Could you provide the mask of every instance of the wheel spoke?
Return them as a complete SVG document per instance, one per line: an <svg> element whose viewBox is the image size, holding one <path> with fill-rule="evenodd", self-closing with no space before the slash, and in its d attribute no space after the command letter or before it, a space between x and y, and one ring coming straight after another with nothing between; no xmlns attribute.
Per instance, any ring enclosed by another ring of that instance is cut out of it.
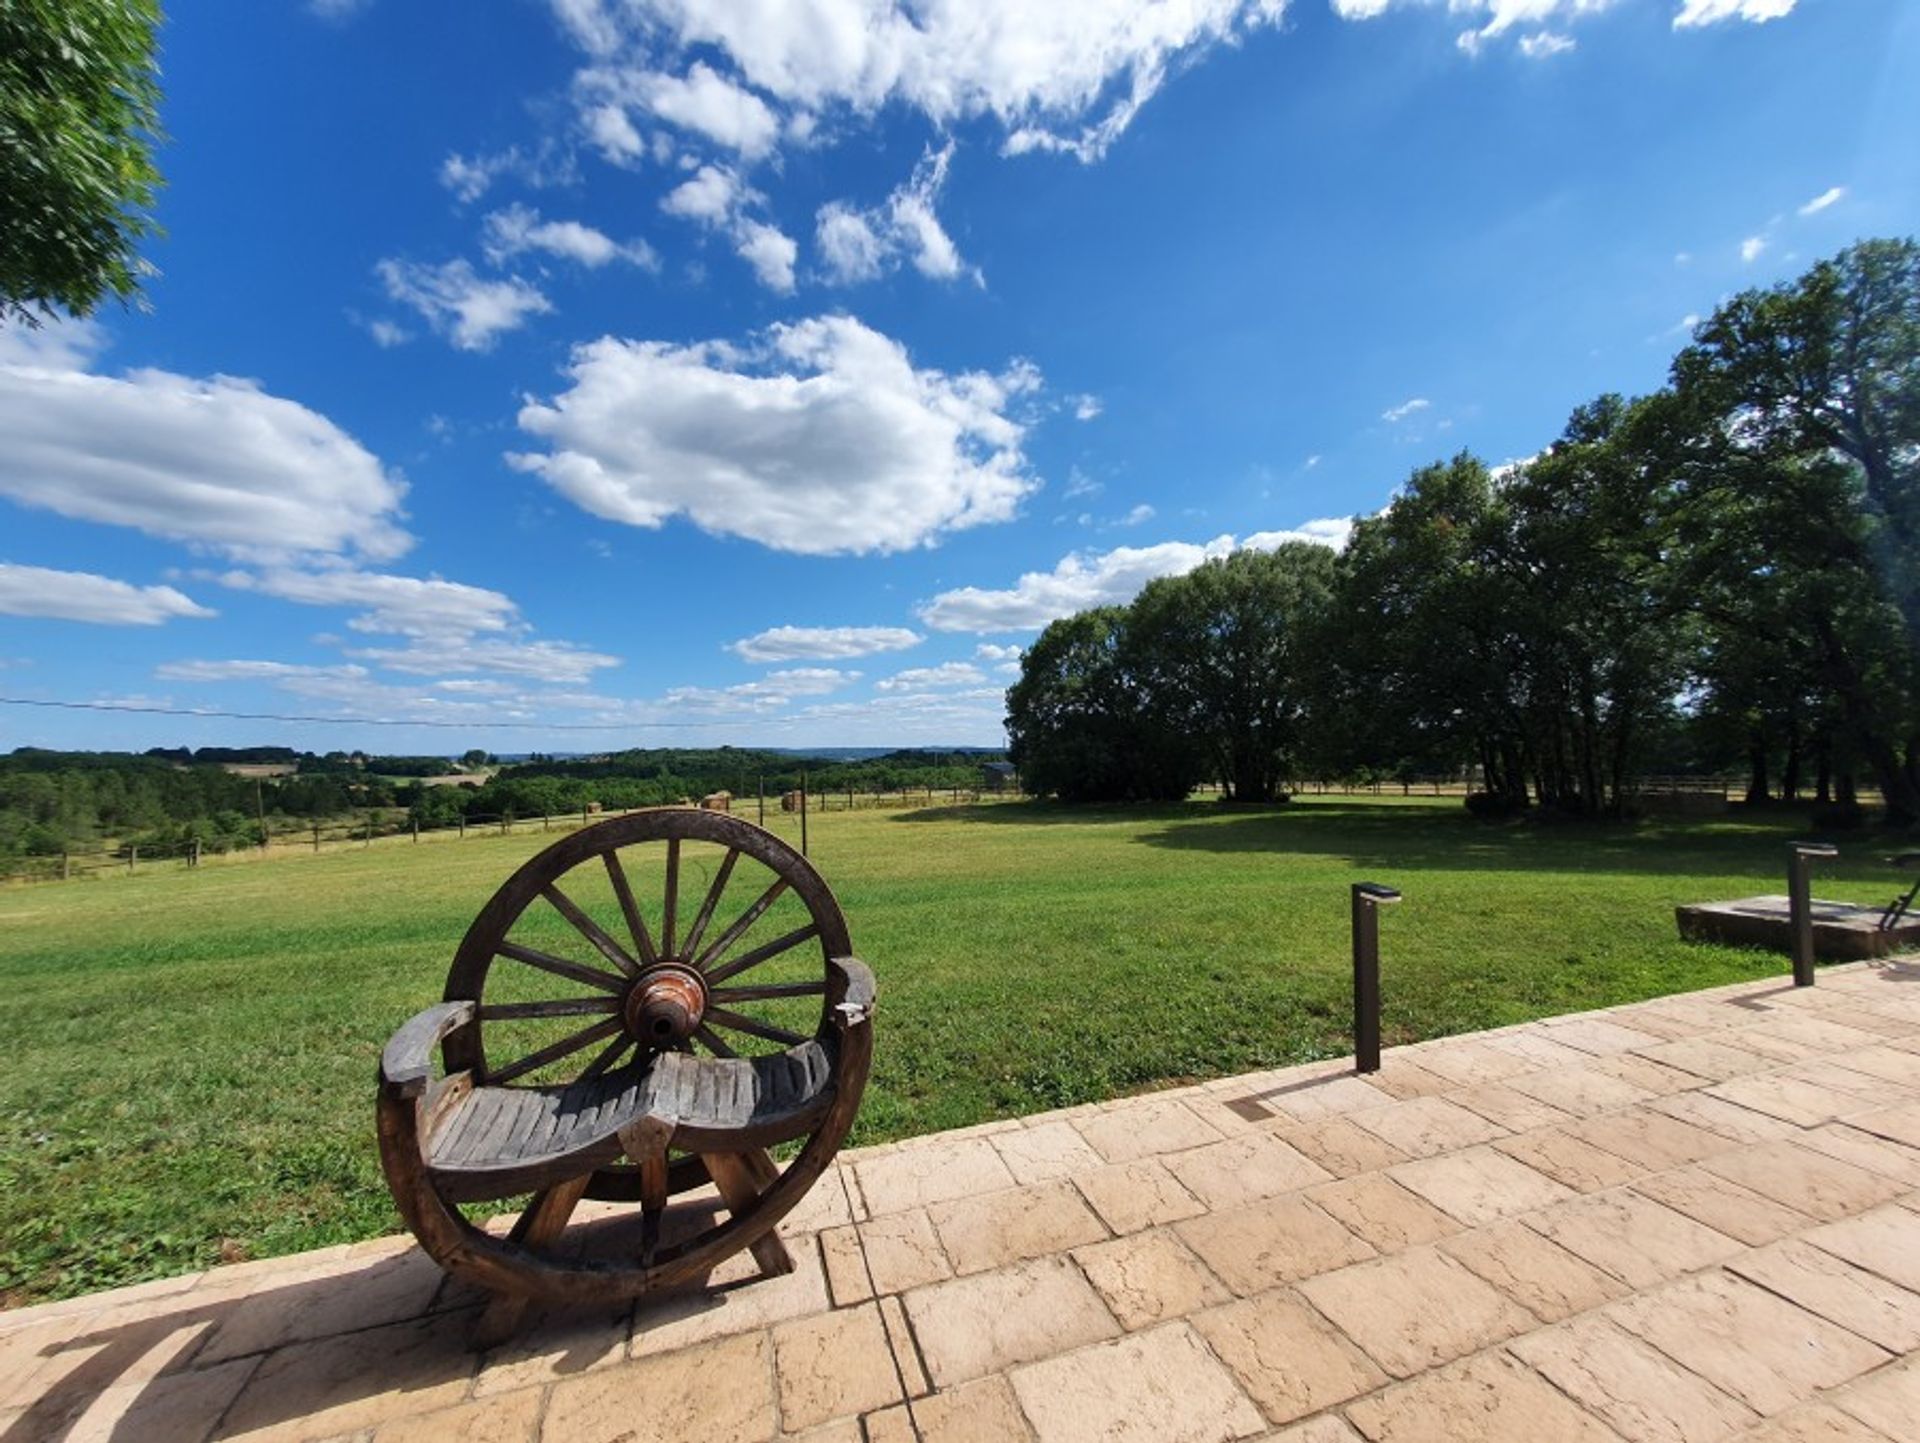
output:
<svg viewBox="0 0 1920 1443"><path fill-rule="evenodd" d="M701 954L694 964L696 969L705 971L709 963L722 954L745 934L749 929L785 891L789 884L786 878L778 878L722 935Z"/></svg>
<svg viewBox="0 0 1920 1443"><path fill-rule="evenodd" d="M633 1046L633 1039L621 1036L594 1058L581 1073L581 1080L595 1078L612 1069L626 1051Z"/></svg>
<svg viewBox="0 0 1920 1443"><path fill-rule="evenodd" d="M791 1046L805 1043L808 1039L801 1035L782 1028L724 1008L710 1006L705 1013L706 1022Z"/></svg>
<svg viewBox="0 0 1920 1443"><path fill-rule="evenodd" d="M661 950L664 956L675 957L675 938L679 883L680 859L680 838L670 837L667 843L664 904Z"/></svg>
<svg viewBox="0 0 1920 1443"><path fill-rule="evenodd" d="M628 879L615 851L609 850L603 854L603 860L618 901L634 941L637 954L644 965L652 966L658 959L649 931L635 901Z"/></svg>
<svg viewBox="0 0 1920 1443"><path fill-rule="evenodd" d="M482 1004L478 1015L482 1021L498 1021L612 1013L620 1008L620 1000L613 997L562 999L518 1003Z"/></svg>
<svg viewBox="0 0 1920 1443"><path fill-rule="evenodd" d="M554 884L550 883L541 889L541 894L609 961L628 977L639 976L639 967L609 935Z"/></svg>
<svg viewBox="0 0 1920 1443"><path fill-rule="evenodd" d="M626 990L623 978L516 943L503 941L496 946L497 954L539 969L617 994Z"/></svg>
<svg viewBox="0 0 1920 1443"><path fill-rule="evenodd" d="M769 942L707 973L708 984L715 984L758 965L816 936L819 930L818 923L810 923Z"/></svg>
<svg viewBox="0 0 1920 1443"><path fill-rule="evenodd" d="M487 1082L492 1085L504 1083L571 1054L623 1028L623 1022L615 1016L520 1058L514 1062L496 1070L490 1070Z"/></svg>
<svg viewBox="0 0 1920 1443"><path fill-rule="evenodd" d="M692 1034L720 1058L734 1058L739 1055L734 1049L703 1023Z"/></svg>
<svg viewBox="0 0 1920 1443"><path fill-rule="evenodd" d="M688 933L683 950L685 955L694 955L729 880L740 854L737 849L730 849L725 856L691 928Z"/></svg>
<svg viewBox="0 0 1920 1443"><path fill-rule="evenodd" d="M713 1001L727 1003L790 997L825 995L826 987L825 981L814 981L725 988L715 988L710 995Z"/></svg>

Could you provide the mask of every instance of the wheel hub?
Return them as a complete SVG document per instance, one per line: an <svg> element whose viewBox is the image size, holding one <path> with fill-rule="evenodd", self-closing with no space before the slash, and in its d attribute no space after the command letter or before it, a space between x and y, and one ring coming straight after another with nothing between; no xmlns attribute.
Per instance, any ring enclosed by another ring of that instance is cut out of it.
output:
<svg viewBox="0 0 1920 1443"><path fill-rule="evenodd" d="M623 1017L627 1031L645 1046L673 1047L682 1043L700 1027L708 1002L706 982L692 967L665 961L645 971L629 988L624 1002Z"/></svg>

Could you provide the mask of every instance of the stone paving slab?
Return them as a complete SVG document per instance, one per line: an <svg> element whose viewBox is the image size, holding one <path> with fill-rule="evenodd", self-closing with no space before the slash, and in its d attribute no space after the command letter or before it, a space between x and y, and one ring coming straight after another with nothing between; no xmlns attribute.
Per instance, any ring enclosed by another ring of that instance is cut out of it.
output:
<svg viewBox="0 0 1920 1443"><path fill-rule="evenodd" d="M482 1298L445 1278L404 1236L230 1267L0 1315L0 1443L452 1443L919 1443L1257 1440L1261 1443L1714 1443L1911 1443L1920 1438L1920 958L1823 968L1814 989L1754 982L1396 1049L1368 1078L1326 1061L845 1153L784 1228L797 1268L770 1281L742 1254L699 1285L632 1305L536 1314L517 1338L481 1356L466 1344ZM586 1226L617 1238L624 1218L598 1208Z"/></svg>

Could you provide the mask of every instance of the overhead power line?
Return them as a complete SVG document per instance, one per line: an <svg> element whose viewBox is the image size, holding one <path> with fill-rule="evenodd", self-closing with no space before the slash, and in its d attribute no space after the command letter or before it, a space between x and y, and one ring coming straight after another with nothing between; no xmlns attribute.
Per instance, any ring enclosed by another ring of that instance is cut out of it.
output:
<svg viewBox="0 0 1920 1443"><path fill-rule="evenodd" d="M762 727L782 724L781 719L757 718L750 721L679 721L582 723L430 719L414 720L349 716L269 713L186 708L118 702L86 702L0 697L0 704L63 710L147 714L179 717L387 727L422 727L471 730L484 729L510 729L544 731L606 731L751 725Z"/></svg>

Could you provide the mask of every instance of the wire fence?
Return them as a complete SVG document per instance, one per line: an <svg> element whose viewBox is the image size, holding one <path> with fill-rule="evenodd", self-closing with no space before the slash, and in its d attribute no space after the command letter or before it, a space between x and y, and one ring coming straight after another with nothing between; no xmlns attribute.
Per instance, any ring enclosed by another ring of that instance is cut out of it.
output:
<svg viewBox="0 0 1920 1443"><path fill-rule="evenodd" d="M145 842L13 859L0 874L0 884L68 881L168 867L180 871L191 870L212 859L256 859L397 843L413 845L541 832L567 832L638 808L603 808L596 804L574 812L522 816L511 814L466 814L443 824L424 824L406 812L373 812L351 819L337 818L305 825L272 825L262 840ZM764 823L787 813L823 813L1023 799L1018 791L954 787L912 787L885 791L795 792L760 796L726 795L724 808ZM691 798L680 805L697 805Z"/></svg>

